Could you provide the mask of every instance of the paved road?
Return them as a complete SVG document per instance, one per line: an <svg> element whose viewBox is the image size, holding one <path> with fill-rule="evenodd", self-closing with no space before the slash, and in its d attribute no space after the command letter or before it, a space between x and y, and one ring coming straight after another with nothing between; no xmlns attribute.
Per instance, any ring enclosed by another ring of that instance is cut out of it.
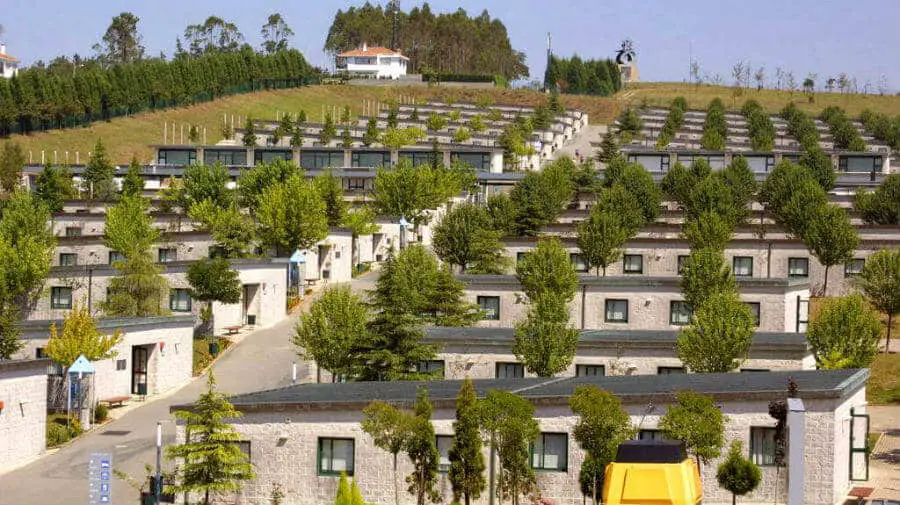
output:
<svg viewBox="0 0 900 505"><path fill-rule="evenodd" d="M599 125L587 125L569 142L556 151L553 155L553 159L565 156L575 159L575 152L578 151L580 155L586 158L592 157L595 153L595 149L591 146L590 142L600 142L605 131L605 128Z"/></svg>
<svg viewBox="0 0 900 505"><path fill-rule="evenodd" d="M53 454L44 457L22 468L0 476L0 505L82 505L88 502L87 466L90 453L105 452L112 454L114 468L122 471L141 481L145 477L144 464L155 465L155 435L157 420L171 420L169 406L194 401L205 388L205 376L193 380L173 395L150 402L103 426L102 430L91 433ZM275 326L257 331L247 336L215 364L215 374L221 391L236 394L288 385L291 379L291 365L296 356L290 338L296 316L286 319ZM116 505L138 503L138 491L116 478L112 487L112 503ZM351 283L355 291L371 289L376 276L371 274ZM163 444L168 445L174 443L174 425L166 422L163 426ZM309 363L300 362L298 372L301 376L308 372Z"/></svg>

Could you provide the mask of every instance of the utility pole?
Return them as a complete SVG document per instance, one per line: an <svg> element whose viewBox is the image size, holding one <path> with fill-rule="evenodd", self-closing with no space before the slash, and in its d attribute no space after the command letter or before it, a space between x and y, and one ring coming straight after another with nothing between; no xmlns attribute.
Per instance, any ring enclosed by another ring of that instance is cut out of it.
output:
<svg viewBox="0 0 900 505"><path fill-rule="evenodd" d="M390 50L396 51L397 19L397 14L400 8L400 4L399 0L392 0L390 4L392 8L392 24L391 45Z"/></svg>

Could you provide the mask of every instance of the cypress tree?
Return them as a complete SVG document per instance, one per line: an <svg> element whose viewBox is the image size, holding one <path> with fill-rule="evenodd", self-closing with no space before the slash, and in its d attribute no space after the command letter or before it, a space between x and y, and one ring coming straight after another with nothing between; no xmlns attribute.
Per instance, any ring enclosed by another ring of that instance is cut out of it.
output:
<svg viewBox="0 0 900 505"><path fill-rule="evenodd" d="M115 169L107 156L105 147L101 139L98 139L84 172L83 181L91 198L104 200L112 197L115 193L114 180L113 180Z"/></svg>
<svg viewBox="0 0 900 505"><path fill-rule="evenodd" d="M122 183L122 196L139 196L142 194L144 187L144 180L141 174L141 167L134 156Z"/></svg>
<svg viewBox="0 0 900 505"><path fill-rule="evenodd" d="M479 431L479 427L476 394L471 379L466 378L461 387L456 404L456 420L453 424L454 436L449 452L450 467L448 476L451 484L453 495L453 502L458 502L462 499L465 505L470 505L471 501L479 498L486 485L486 481L484 475L485 463L482 451L482 442Z"/></svg>

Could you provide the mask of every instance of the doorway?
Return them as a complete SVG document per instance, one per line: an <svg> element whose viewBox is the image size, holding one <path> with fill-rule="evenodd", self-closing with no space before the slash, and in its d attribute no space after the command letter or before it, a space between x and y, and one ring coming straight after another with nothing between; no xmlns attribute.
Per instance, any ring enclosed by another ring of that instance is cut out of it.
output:
<svg viewBox="0 0 900 505"><path fill-rule="evenodd" d="M132 346L132 371L131 394L147 396L147 375L149 355L149 349L145 346Z"/></svg>
<svg viewBox="0 0 900 505"><path fill-rule="evenodd" d="M242 324L251 325L256 325L261 323L258 321L260 305L259 294L259 284L245 284L243 287L242 312Z"/></svg>

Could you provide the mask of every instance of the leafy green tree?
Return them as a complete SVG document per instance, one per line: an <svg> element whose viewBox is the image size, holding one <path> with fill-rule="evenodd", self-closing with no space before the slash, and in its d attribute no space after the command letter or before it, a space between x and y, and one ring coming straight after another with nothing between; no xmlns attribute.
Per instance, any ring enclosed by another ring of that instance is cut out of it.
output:
<svg viewBox="0 0 900 505"><path fill-rule="evenodd" d="M337 132L332 114L326 112L323 126L320 132L319 141L323 146L329 146L331 142L337 134Z"/></svg>
<svg viewBox="0 0 900 505"><path fill-rule="evenodd" d="M619 182L627 190L640 205L643 213L645 222L652 222L658 216L662 193L659 186L655 182L651 174L641 165L637 163L626 163L619 169L615 169L611 172L607 169L607 178L605 182L606 186L612 186Z"/></svg>
<svg viewBox="0 0 900 505"><path fill-rule="evenodd" d="M700 249L709 249L722 252L731 240L734 229L731 223L721 216L712 212L707 212L699 215L698 219L687 220L683 226L683 234L690 246L691 250Z"/></svg>
<svg viewBox="0 0 900 505"><path fill-rule="evenodd" d="M7 193L12 192L21 185L21 180L22 172L26 162L24 153L21 146L17 142L7 141L4 142L2 151L0 151L0 188Z"/></svg>
<svg viewBox="0 0 900 505"><path fill-rule="evenodd" d="M99 199L103 200L112 198L116 194L114 178L115 168L109 160L106 153L106 149L101 139L98 139L82 177L82 181L92 199Z"/></svg>
<svg viewBox="0 0 900 505"><path fill-rule="evenodd" d="M405 443L405 450L413 467L413 473L407 476L408 492L416 497L417 505L425 505L426 501L438 504L441 500L441 496L436 488L439 463L439 456L434 428L431 421L432 407L428 397L428 390L424 387L418 387L413 414L409 423L409 433Z"/></svg>
<svg viewBox="0 0 900 505"><path fill-rule="evenodd" d="M896 315L900 314L900 251L881 250L870 256L866 260L863 270L856 283L861 292L865 295L870 304L879 311L887 315L886 334L887 341L886 349L890 349L890 343L893 319Z"/></svg>
<svg viewBox="0 0 900 505"><path fill-rule="evenodd" d="M844 263L851 259L860 242L859 236L846 211L835 205L824 205L808 224L802 237L807 246L825 268L823 293L827 293L828 275L831 266Z"/></svg>
<svg viewBox="0 0 900 505"><path fill-rule="evenodd" d="M854 209L860 213L864 221L869 224L895 225L900 224L900 174L888 174L881 185L872 193L861 189L856 192L853 203Z"/></svg>
<svg viewBox="0 0 900 505"><path fill-rule="evenodd" d="M736 505L736 496L742 496L751 492L757 488L762 479L761 470L757 465L743 455L742 445L740 440L732 440L726 459L717 468L716 478L720 487L732 493L732 505Z"/></svg>
<svg viewBox="0 0 900 505"><path fill-rule="evenodd" d="M62 212L64 208L64 200L75 197L77 192L74 186L71 173L67 168L46 165L37 178L34 195L38 201L43 202L51 213L55 213Z"/></svg>
<svg viewBox="0 0 900 505"><path fill-rule="evenodd" d="M234 204L224 209L217 206L210 200L206 200L197 204L192 205L188 212L188 217L194 222L197 229L203 231L208 231L216 243L210 252L211 256L217 256L229 259L242 258L248 257L256 236L255 226L252 220L248 215L243 213Z"/></svg>
<svg viewBox="0 0 900 505"><path fill-rule="evenodd" d="M327 170L315 178L316 186L321 197L325 204L328 227L338 227L343 225L349 204L344 200L344 194L340 178L334 175L331 170Z"/></svg>
<svg viewBox="0 0 900 505"><path fill-rule="evenodd" d="M515 340L512 351L528 371L540 377L551 377L567 369L573 360L577 347L579 336L578 330L568 326L568 307L554 296L542 296L534 301L531 305L526 319L517 323L515 329Z"/></svg>
<svg viewBox="0 0 900 505"><path fill-rule="evenodd" d="M588 268L602 269L604 278L608 266L618 261L622 254L624 245L633 234L634 230L630 228L624 223L621 215L615 211L595 206L591 211L589 217L578 225L577 241L581 256Z"/></svg>
<svg viewBox="0 0 900 505"><path fill-rule="evenodd" d="M380 137L378 128L377 123L377 119L375 116L371 116L368 120L365 132L362 139L362 142L364 146L368 147L378 142Z"/></svg>
<svg viewBox="0 0 900 505"><path fill-rule="evenodd" d="M759 189L759 187L754 174L745 158L739 155L734 157L733 161L721 172L721 176L724 182L731 191L734 207L748 213L749 206L754 200Z"/></svg>
<svg viewBox="0 0 900 505"><path fill-rule="evenodd" d="M747 358L752 341L755 323L750 308L740 300L735 292L719 291L711 294L695 308L691 325L683 329L678 335L676 348L680 359L691 371L699 373L724 373L739 367Z"/></svg>
<svg viewBox="0 0 900 505"><path fill-rule="evenodd" d="M454 142L462 144L466 142L472 138L472 133L468 128L464 127L459 127L453 134L452 138Z"/></svg>
<svg viewBox="0 0 900 505"><path fill-rule="evenodd" d="M507 193L499 193L488 196L486 207L491 218L492 222L492 228L500 232L502 236L516 235L516 220L518 210L515 203Z"/></svg>
<svg viewBox="0 0 900 505"><path fill-rule="evenodd" d="M201 318L212 325L212 302L217 302L225 304L235 304L241 301L243 286L239 278L238 272L234 270L225 258L204 259L191 264L187 269L186 278L190 286L190 293L191 297L207 304L201 313Z"/></svg>
<svg viewBox="0 0 900 505"><path fill-rule="evenodd" d="M447 125L447 118L441 114L432 113L426 120L426 126L428 130L433 131L439 131L445 129Z"/></svg>
<svg viewBox="0 0 900 505"><path fill-rule="evenodd" d="M437 209L452 197L458 195L463 188L459 175L451 170L426 166L414 167L409 160L400 160L393 169L379 168L376 173L373 209L380 215L405 218L415 225L427 224L429 210Z"/></svg>
<svg viewBox="0 0 900 505"><path fill-rule="evenodd" d="M316 362L317 366L329 371L335 376L349 377L348 373L351 369L354 362L352 351L364 338L366 331L366 324L369 318L369 309L361 299L347 286L330 286L325 289L320 297L314 301L308 312L301 314L295 329L295 334L292 340L302 358Z"/></svg>
<svg viewBox="0 0 900 505"><path fill-rule="evenodd" d="M696 458L698 466L709 463L713 459L720 456L724 441L724 433L726 418L719 408L715 405L711 396L704 395L690 391L681 391L676 393L676 403L668 407L665 415L660 419L659 426L667 439L682 441L689 452Z"/></svg>
<svg viewBox="0 0 900 505"><path fill-rule="evenodd" d="M482 441L479 434L478 404L476 394L472 380L467 377L463 382L457 397L455 421L453 423L453 439L449 452L450 467L448 477L450 481L453 494L453 502L461 502L465 505L471 505L471 501L479 498L486 485L484 474L485 466L484 457L482 453Z"/></svg>
<svg viewBox="0 0 900 505"><path fill-rule="evenodd" d="M141 19L129 12L123 12L113 18L103 37L103 48L102 55L103 59L112 64L127 65L143 58L145 49L142 43L142 38L136 26Z"/></svg>
<svg viewBox="0 0 900 505"><path fill-rule="evenodd" d="M822 189L826 191L833 189L835 182L835 171L830 156L817 146L805 148L799 160L799 164L809 169L812 173Z"/></svg>
<svg viewBox="0 0 900 505"><path fill-rule="evenodd" d="M792 234L798 237L803 238L807 236L807 231L815 220L819 220L824 210L828 205L828 196L814 180L808 179L801 182L784 206L774 211L776 221Z"/></svg>
<svg viewBox="0 0 900 505"><path fill-rule="evenodd" d="M878 347L882 334L882 325L878 313L867 305L866 300L858 294L826 299L816 317L810 322L807 334L807 339L815 355L818 367L826 369L868 368L877 355Z"/></svg>
<svg viewBox="0 0 900 505"><path fill-rule="evenodd" d="M342 131L341 138L341 147L346 148L353 148L353 138L349 128L349 126L345 125Z"/></svg>
<svg viewBox="0 0 900 505"><path fill-rule="evenodd" d="M207 391L201 395L190 410L179 410L173 414L184 423L185 431L188 435L185 442L167 448L167 458L180 460L180 482L166 488L166 493L202 493L204 505L210 505L210 493L237 492L242 489L244 482L252 480L256 477L248 457L241 449L237 443L243 437L225 420L238 418L242 415L228 400L227 395L217 391L214 374L210 370L207 382Z"/></svg>
<svg viewBox="0 0 900 505"><path fill-rule="evenodd" d="M354 262L358 262L359 255L358 246L358 240L360 236L375 234L380 229L379 225L375 223L375 215L370 206L365 206L348 212L345 216L343 226L347 228L351 231L352 241L351 247Z"/></svg>
<svg viewBox="0 0 900 505"><path fill-rule="evenodd" d="M398 120L399 108L396 104L392 104L389 109L387 117L387 125L388 129L394 129L398 128Z"/></svg>
<svg viewBox="0 0 900 505"><path fill-rule="evenodd" d="M256 165L250 170L242 171L237 186L238 201L241 207L249 209L251 214L259 210L260 197L264 190L277 183L283 183L294 175L303 176L304 173L295 162L284 160L275 160L270 163Z"/></svg>
<svg viewBox="0 0 900 505"><path fill-rule="evenodd" d="M399 504L399 490L397 482L398 455L404 448L409 435L412 418L409 414L381 400L373 400L363 411L363 419L361 423L362 430L372 437L375 446L390 453L393 458L393 473L395 504Z"/></svg>
<svg viewBox="0 0 900 505"><path fill-rule="evenodd" d="M117 353L114 348L121 343L124 337L121 329L117 329L110 334L106 334L97 330L97 322L91 315L87 307L76 302L70 312L64 315L62 330L58 331L55 321L50 326L50 336L45 350L48 356L55 362L63 366L66 371L82 354L92 362L116 357Z"/></svg>
<svg viewBox="0 0 900 505"><path fill-rule="evenodd" d="M749 207L739 207L735 205L735 198L731 190L720 176L714 177L710 176L699 181L689 194L685 208L688 219L695 219L705 213L712 213L723 217L733 227L743 222L749 213Z"/></svg>
<svg viewBox="0 0 900 505"><path fill-rule="evenodd" d="M208 200L220 208L228 208L234 200L234 192L227 187L230 177L227 168L222 164L218 162L212 165L190 165L184 169L182 185L178 190L176 196L178 204L184 211L188 211L194 205Z"/></svg>
<svg viewBox="0 0 900 505"><path fill-rule="evenodd" d="M572 435L586 455L580 474L589 476L590 494L594 503L598 503L598 498L603 486L604 468L615 459L619 444L631 438L634 431L630 423L630 418L617 397L592 385L582 385L576 387L569 401L570 408L579 418Z"/></svg>
<svg viewBox="0 0 900 505"><path fill-rule="evenodd" d="M249 116L245 119L244 132L242 138L242 145L249 147L253 147L257 145L257 137L255 133L255 124L252 118Z"/></svg>
<svg viewBox="0 0 900 505"><path fill-rule="evenodd" d="M417 127L408 127L403 129L393 128L389 128L380 136L380 142L386 147L393 149L400 149L405 146L414 144L425 138L425 131Z"/></svg>
<svg viewBox="0 0 900 505"><path fill-rule="evenodd" d="M464 273L470 265L479 273L503 273L504 267L503 257L504 246L500 241L501 233L493 229L492 219L486 208L472 203L461 203L453 206L441 219L433 229L433 250L441 260L459 267Z"/></svg>
<svg viewBox="0 0 900 505"><path fill-rule="evenodd" d="M517 207L516 218L518 235L534 235L544 226L555 221L570 201L574 192L574 186L572 182L572 174L574 170L574 163L569 159L562 159L556 161L540 172L528 172L523 179L516 184L509 196Z"/></svg>
<svg viewBox="0 0 900 505"><path fill-rule="evenodd" d="M15 191L0 209L0 359L11 359L24 346L20 339L19 321L24 310L32 304L40 294L50 269L51 257L55 248L55 241L50 224L50 215L48 209L31 194L23 191Z"/></svg>
<svg viewBox="0 0 900 505"><path fill-rule="evenodd" d="M607 164L619 155L620 149L614 133L610 129L604 136L600 146L600 149L597 155L597 160L602 163Z"/></svg>
<svg viewBox="0 0 900 505"><path fill-rule="evenodd" d="M434 290L429 300L429 304L432 308L434 325L442 326L461 327L471 325L482 317L482 312L477 305L464 301L465 284L456 280L448 265L444 265L438 269Z"/></svg>
<svg viewBox="0 0 900 505"><path fill-rule="evenodd" d="M574 298L578 280L576 272L567 252L557 238L545 238L538 241L535 250L525 255L524 259L517 264L516 275L525 293L532 302L544 297L553 297L564 303L569 303Z"/></svg>
<svg viewBox="0 0 900 505"><path fill-rule="evenodd" d="M289 27L279 12L268 15L266 24L262 27L261 32L263 39L262 49L268 54L275 54L284 51L288 49L288 41L294 34L293 30Z"/></svg>
<svg viewBox="0 0 900 505"><path fill-rule="evenodd" d="M133 157L125 177L122 182L122 196L141 196L144 189L144 180L142 176L142 169L135 156Z"/></svg>
<svg viewBox="0 0 900 505"><path fill-rule="evenodd" d="M474 132L478 133L482 133L487 130L487 126L484 122L483 118L480 114L476 114L471 118L467 124L469 129Z"/></svg>
<svg viewBox="0 0 900 505"><path fill-rule="evenodd" d="M705 247L701 249L693 249L684 264L680 284L686 302L693 307L698 307L716 293L728 292L732 293L737 292L736 282L730 267L726 263L721 250Z"/></svg>
<svg viewBox="0 0 900 505"><path fill-rule="evenodd" d="M784 160L776 166L763 183L761 187L759 196L760 202L766 205L767 209L773 212L777 220L780 209L784 208L799 187L806 181L814 181L815 177L808 168Z"/></svg>
<svg viewBox="0 0 900 505"><path fill-rule="evenodd" d="M283 182L274 184L266 188L260 195L257 216L260 240L265 247L273 248L279 256L288 256L296 250L306 250L327 236L328 230L326 207L316 187L315 181L309 180L296 173Z"/></svg>
<svg viewBox="0 0 900 505"><path fill-rule="evenodd" d="M102 306L107 315L115 317L144 317L160 315L166 312L163 306L163 301L168 293L168 284L160 274L162 269L155 262L150 253L150 247L159 240L159 231L152 226L152 219L148 212L149 206L147 201L139 197L125 196L118 204L107 211L106 218L104 243L110 249L123 255L126 259L113 262L113 266L120 274L109 281L109 296Z"/></svg>
<svg viewBox="0 0 900 505"><path fill-rule="evenodd" d="M534 417L534 407L528 400L507 391L492 390L478 402L478 408L481 428L489 441L492 454L496 453L499 461L499 478L497 488L498 497L502 500L510 500L513 505L519 505L521 496L530 494L535 488L535 476L529 461L529 444L533 443L539 434L539 426Z"/></svg>

